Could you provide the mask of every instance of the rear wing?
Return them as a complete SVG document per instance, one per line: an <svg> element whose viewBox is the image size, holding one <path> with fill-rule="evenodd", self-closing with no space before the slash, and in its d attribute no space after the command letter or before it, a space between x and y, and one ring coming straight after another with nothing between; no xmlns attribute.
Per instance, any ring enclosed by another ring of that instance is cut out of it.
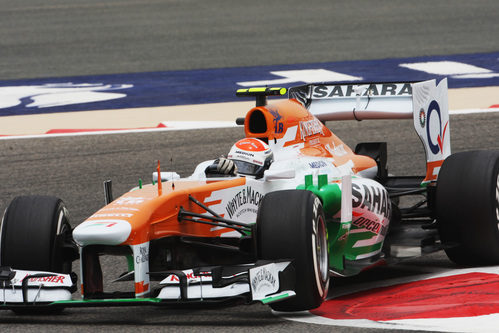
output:
<svg viewBox="0 0 499 333"><path fill-rule="evenodd" d="M317 118L322 121L348 120L387 119L413 119L415 129L423 144L425 151L427 163L427 172L423 183L428 183L436 180L441 166L446 157L451 154L447 89L447 80L443 79L437 86L436 80L417 82L387 83L339 84L310 84L289 89L289 98L297 99Z"/></svg>

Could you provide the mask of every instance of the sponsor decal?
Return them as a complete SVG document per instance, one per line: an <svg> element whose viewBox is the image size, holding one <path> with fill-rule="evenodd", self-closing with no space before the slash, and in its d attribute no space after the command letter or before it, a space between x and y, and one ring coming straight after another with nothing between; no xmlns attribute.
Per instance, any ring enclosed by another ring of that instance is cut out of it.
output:
<svg viewBox="0 0 499 333"><path fill-rule="evenodd" d="M148 261L149 259L148 250L148 246L143 246L145 247L140 246L142 247L139 247L139 256L138 254L135 258L135 262L138 264L144 263Z"/></svg>
<svg viewBox="0 0 499 333"><path fill-rule="evenodd" d="M249 273L250 287L253 300L260 300L264 299L267 295L275 293L279 290L279 271L277 266L274 262L269 264L249 269Z"/></svg>
<svg viewBox="0 0 499 333"><path fill-rule="evenodd" d="M360 96L412 96L412 88L410 83L405 83L403 84L371 84L364 89L362 89L363 85L322 85L314 86L312 93L312 98L316 99L327 98L350 97L358 96L360 91Z"/></svg>
<svg viewBox="0 0 499 333"><path fill-rule="evenodd" d="M204 281L210 281L212 280L211 273L209 272L202 272L201 271L199 275L196 275L192 270L190 271L183 271L186 276L186 277L189 282L197 282L201 281L201 277ZM177 275L171 274L171 275L167 277L167 283L170 282L178 282L180 281Z"/></svg>
<svg viewBox="0 0 499 333"><path fill-rule="evenodd" d="M263 288L267 289L267 288L272 290L276 288L277 281L273 273L270 271L264 266L259 269L251 280L251 284L252 290L256 291L257 292L261 290Z"/></svg>
<svg viewBox="0 0 499 333"><path fill-rule="evenodd" d="M91 218L98 217L131 217L134 215L130 213L99 213L91 216Z"/></svg>
<svg viewBox="0 0 499 333"><path fill-rule="evenodd" d="M93 222L85 225L83 227L87 228L92 227L104 227L108 228L112 227L118 223L116 222L108 222L104 221L98 222L89 221L89 222Z"/></svg>
<svg viewBox="0 0 499 333"><path fill-rule="evenodd" d="M149 241L141 244L136 245L132 245L134 265L135 287L135 292L136 296L140 296L145 295L148 291L150 287L149 283L150 279L148 274L149 270Z"/></svg>
<svg viewBox="0 0 499 333"><path fill-rule="evenodd" d="M420 124L422 128L424 128L426 123L426 116L425 112L423 108L421 108L419 115Z"/></svg>
<svg viewBox="0 0 499 333"><path fill-rule="evenodd" d="M239 150L235 150L237 151L234 153L238 154L243 155L250 157L254 157L254 154L247 152Z"/></svg>
<svg viewBox="0 0 499 333"><path fill-rule="evenodd" d="M345 149L343 144L341 144L332 148L328 143L325 147L329 152L331 155L340 157L346 155L347 155L347 151Z"/></svg>
<svg viewBox="0 0 499 333"><path fill-rule="evenodd" d="M65 274L53 273L49 272L37 271L15 270L14 269L15 275L10 281L9 285L13 288L22 287L22 282L28 282L28 286L47 287L69 287L73 285L73 283L69 275ZM45 276L36 277L37 274L42 274ZM13 290L13 294L15 294L15 290Z"/></svg>
<svg viewBox="0 0 499 333"><path fill-rule="evenodd" d="M324 161L315 161L307 163L309 164L310 168L321 168L326 167L329 165Z"/></svg>
<svg viewBox="0 0 499 333"><path fill-rule="evenodd" d="M257 209L252 207L250 208L246 208L245 210L239 211L240 207L247 204L257 207L264 195L255 190L251 186L247 186L240 191L236 193L232 199L228 202L225 209L230 219L234 216L238 217L239 216L249 211L257 213Z"/></svg>
<svg viewBox="0 0 499 333"><path fill-rule="evenodd" d="M314 217L314 231L316 231L317 225L317 210L320 203L320 201L317 196L314 201L313 211Z"/></svg>
<svg viewBox="0 0 499 333"><path fill-rule="evenodd" d="M242 215L249 213L256 215L258 211L256 208L250 207L246 207L248 208L244 208L239 211L235 215L236 218L241 216Z"/></svg>
<svg viewBox="0 0 499 333"><path fill-rule="evenodd" d="M138 197L124 197L117 199L115 202L116 205L126 206L131 205L137 205L142 203L147 200L145 199L147 198Z"/></svg>
<svg viewBox="0 0 499 333"><path fill-rule="evenodd" d="M362 208L366 208L376 214L382 215L387 218L389 217L391 207L387 192L384 188L373 186L369 186L364 184L352 183L352 207L354 208L358 207Z"/></svg>
<svg viewBox="0 0 499 333"><path fill-rule="evenodd" d="M103 208L99 211L111 211L120 210L124 210L139 211L139 209L130 207L106 207L104 208Z"/></svg>
<svg viewBox="0 0 499 333"><path fill-rule="evenodd" d="M379 234L381 233L381 235L385 236L387 231L387 227L382 225L382 223L375 221L372 220L361 216L352 221L353 225L359 228L363 228L374 233Z"/></svg>
<svg viewBox="0 0 499 333"><path fill-rule="evenodd" d="M283 132L283 128L284 126L283 122L280 121L282 118L277 109L271 108L267 106L267 108L274 118L273 120L274 126L274 133L278 134Z"/></svg>
<svg viewBox="0 0 499 333"><path fill-rule="evenodd" d="M300 131L302 140L303 140L307 137L312 136L318 134L323 134L323 131L322 124L319 120L314 118L314 119L307 121L301 121L300 124Z"/></svg>
<svg viewBox="0 0 499 333"><path fill-rule="evenodd" d="M443 133L442 130L442 123L441 116L440 107L437 101L433 100L428 107L427 120L426 132L428 140L428 145L430 149L433 154L438 154L439 152L443 153L445 136L448 124L448 120L443 128ZM438 124L439 132L437 139L436 145L432 140L430 131L432 129L430 125L431 115L435 111L438 116L439 126Z"/></svg>
<svg viewBox="0 0 499 333"><path fill-rule="evenodd" d="M311 139L309 142L310 145L316 145L320 144L320 139L318 138L313 138L315 139Z"/></svg>
<svg viewBox="0 0 499 333"><path fill-rule="evenodd" d="M253 138L249 138L247 139L243 139L239 141L235 144L237 148L243 149L245 150L260 151L264 151L265 147L264 143L259 140Z"/></svg>
<svg viewBox="0 0 499 333"><path fill-rule="evenodd" d="M38 282L46 282L53 283L64 284L65 276L57 275L53 275L51 276L41 277L37 277L29 278L29 281L27 281L31 283ZM20 281L22 281L30 274L26 274L26 276Z"/></svg>

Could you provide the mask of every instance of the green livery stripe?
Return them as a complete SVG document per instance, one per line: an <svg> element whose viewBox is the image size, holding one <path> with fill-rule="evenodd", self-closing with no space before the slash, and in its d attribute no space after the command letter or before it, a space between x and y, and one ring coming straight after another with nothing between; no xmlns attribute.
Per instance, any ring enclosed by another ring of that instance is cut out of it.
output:
<svg viewBox="0 0 499 333"><path fill-rule="evenodd" d="M284 294L272 297L268 297L261 300L262 303L265 304L275 301L283 299L290 297L291 296L287 293L285 294Z"/></svg>
<svg viewBox="0 0 499 333"><path fill-rule="evenodd" d="M340 210L341 206L341 190L339 184L329 183L328 180L327 175L318 175L317 186L313 185L313 175L306 175L304 184L297 186L297 189L308 190L312 192L320 198L322 203L324 212L326 216L326 218L330 218L336 214Z"/></svg>
<svg viewBox="0 0 499 333"><path fill-rule="evenodd" d="M358 232L351 232L354 230L359 230L354 226L353 226L349 234L349 241L348 245L350 246L354 246L355 244L356 243L361 240L366 240L371 238L376 235L376 234L370 231Z"/></svg>
<svg viewBox="0 0 499 333"><path fill-rule="evenodd" d="M378 250L382 247L382 242L378 242L370 245L355 247L355 244L359 241L371 239L375 234L369 231L365 231L367 232L353 233L349 234L347 247L345 251L345 257L350 260L354 260L357 256L370 253Z"/></svg>
<svg viewBox="0 0 499 333"><path fill-rule="evenodd" d="M124 299L100 299L78 300L73 300L57 301L50 303L53 304L79 304L100 303L128 303L143 302L158 303L162 301L162 299L158 298L126 298Z"/></svg>
<svg viewBox="0 0 499 333"><path fill-rule="evenodd" d="M354 260L359 256L364 254L368 254L380 250L382 246L382 242L380 242L373 245L361 247L353 248L349 249L345 255L346 259L350 260Z"/></svg>
<svg viewBox="0 0 499 333"><path fill-rule="evenodd" d="M128 272L134 271L134 257L132 255L128 255L126 256L127 262Z"/></svg>

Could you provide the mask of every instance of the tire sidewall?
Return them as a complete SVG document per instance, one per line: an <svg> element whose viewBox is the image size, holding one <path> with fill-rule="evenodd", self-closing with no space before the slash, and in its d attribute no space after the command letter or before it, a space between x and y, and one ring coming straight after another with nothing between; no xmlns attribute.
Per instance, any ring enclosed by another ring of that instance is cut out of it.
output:
<svg viewBox="0 0 499 333"><path fill-rule="evenodd" d="M437 181L436 202L436 215L439 225L440 236L443 244L453 247L446 248L446 252L451 260L461 265L469 266L499 264L499 232L497 214L498 204L496 196L499 167L499 151L471 151L454 154L447 158L442 167Z"/></svg>
<svg viewBox="0 0 499 333"><path fill-rule="evenodd" d="M310 245L312 253L313 263L313 267L312 269L315 280L317 289L318 296L323 300L327 296L329 283L328 265L329 259L327 253L328 242L327 235L327 231L324 214L322 208L322 204L319 198L314 195L313 197L313 208L312 229ZM326 262L324 263L321 255L320 251L325 251L326 255ZM318 247L318 242L321 248L320 250ZM326 267L320 267L321 265Z"/></svg>

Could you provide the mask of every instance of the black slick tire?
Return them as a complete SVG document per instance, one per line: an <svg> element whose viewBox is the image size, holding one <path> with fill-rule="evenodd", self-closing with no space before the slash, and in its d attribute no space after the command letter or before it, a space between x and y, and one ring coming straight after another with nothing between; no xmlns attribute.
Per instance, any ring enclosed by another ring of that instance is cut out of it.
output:
<svg viewBox="0 0 499 333"><path fill-rule="evenodd" d="M439 227L439 233L447 255L455 263L466 266L489 265L499 265L499 151L471 151L453 154L445 160L439 173L436 192L436 215Z"/></svg>
<svg viewBox="0 0 499 333"><path fill-rule="evenodd" d="M326 223L320 199L311 192L303 190L287 190L268 193L263 199L259 208L257 223L257 249L260 259L268 260L277 259L292 259L295 270L295 288L296 296L287 300L270 304L271 308L278 311L299 311L312 309L320 306L327 295L329 282L329 261Z"/></svg>
<svg viewBox="0 0 499 333"><path fill-rule="evenodd" d="M19 269L65 273L71 273L71 261L64 258L61 246L65 238L71 237L71 229L66 207L60 198L34 195L32 196L22 196L14 198L6 210L0 229L0 265Z"/></svg>

